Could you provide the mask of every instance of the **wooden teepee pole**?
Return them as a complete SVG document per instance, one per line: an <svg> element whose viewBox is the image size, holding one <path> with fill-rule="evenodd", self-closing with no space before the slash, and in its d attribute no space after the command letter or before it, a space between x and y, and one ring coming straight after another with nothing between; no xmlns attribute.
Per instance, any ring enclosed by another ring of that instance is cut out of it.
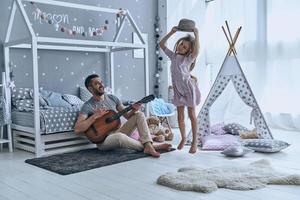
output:
<svg viewBox="0 0 300 200"><path fill-rule="evenodd" d="M224 33L229 44L229 48L227 53L226 56L230 55L232 51L232 46L230 41L228 37L224 27L222 25L222 29Z"/></svg>
<svg viewBox="0 0 300 200"><path fill-rule="evenodd" d="M233 45L235 45L236 42L242 27L240 26L237 30L234 37L233 41Z"/></svg>
<svg viewBox="0 0 300 200"><path fill-rule="evenodd" d="M234 47L232 49L234 54L238 54L237 53L233 44L233 41L229 26L227 20L225 22L227 28L227 32L228 31L231 42L231 45Z"/></svg>
<svg viewBox="0 0 300 200"><path fill-rule="evenodd" d="M224 33L229 44L229 48L227 54L227 56L231 54L231 52L235 54L236 55L237 53L235 48L235 44L236 42L242 27L240 26L235 33L234 37L233 39L230 31L229 26L227 21L225 21L226 27L227 27L228 35L224 27L223 25L222 28L222 29ZM229 38L228 36L229 34Z"/></svg>

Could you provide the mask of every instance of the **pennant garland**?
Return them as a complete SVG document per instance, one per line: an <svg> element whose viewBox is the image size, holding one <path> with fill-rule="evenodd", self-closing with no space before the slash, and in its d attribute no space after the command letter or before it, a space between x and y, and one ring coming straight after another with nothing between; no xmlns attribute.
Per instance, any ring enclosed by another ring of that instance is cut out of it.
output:
<svg viewBox="0 0 300 200"><path fill-rule="evenodd" d="M77 33L77 32L71 29L54 22L53 20L44 15L42 10L38 8L38 7L35 3L31 1L30 3L35 7L35 11L37 12L37 16L41 19L43 20L50 25L53 24L56 30L61 30L59 31L64 32L71 36L75 36ZM109 19L108 21L106 18L105 23L106 24L95 31L91 33L90 34L91 38L93 36L102 36L103 33L108 30ZM118 9L121 10L116 14L117 18L118 18L122 17L127 14L126 10L123 10L122 8ZM80 34L84 37L87 37L87 32L83 32Z"/></svg>

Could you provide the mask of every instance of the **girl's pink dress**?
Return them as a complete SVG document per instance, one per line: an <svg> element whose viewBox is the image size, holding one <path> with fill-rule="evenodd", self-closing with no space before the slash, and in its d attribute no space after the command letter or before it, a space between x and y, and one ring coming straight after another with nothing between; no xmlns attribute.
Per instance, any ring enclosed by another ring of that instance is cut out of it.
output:
<svg viewBox="0 0 300 200"><path fill-rule="evenodd" d="M164 51L171 61L171 74L174 93L173 105L178 106L183 106L194 107L200 103L201 95L198 85L196 80L192 78L189 69L191 64L194 60L191 55L187 56L180 55L173 52L169 49L165 47Z"/></svg>

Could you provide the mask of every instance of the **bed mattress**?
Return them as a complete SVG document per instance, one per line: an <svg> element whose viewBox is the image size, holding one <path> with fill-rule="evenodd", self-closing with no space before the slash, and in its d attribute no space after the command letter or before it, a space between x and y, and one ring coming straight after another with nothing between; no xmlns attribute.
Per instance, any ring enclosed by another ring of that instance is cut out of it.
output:
<svg viewBox="0 0 300 200"><path fill-rule="evenodd" d="M73 130L77 117L78 113L80 109L79 107L68 108L60 107L51 107L53 108L41 109L40 112L40 125L41 133L46 134L54 133L58 132L71 131ZM33 111L24 112L22 111L13 110L12 113L12 122L17 125L34 128L34 116Z"/></svg>

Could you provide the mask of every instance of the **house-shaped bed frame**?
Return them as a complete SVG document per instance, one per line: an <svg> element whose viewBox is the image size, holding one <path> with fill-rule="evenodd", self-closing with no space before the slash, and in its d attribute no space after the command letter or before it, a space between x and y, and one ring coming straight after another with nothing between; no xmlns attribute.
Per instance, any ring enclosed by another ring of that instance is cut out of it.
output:
<svg viewBox="0 0 300 200"><path fill-rule="evenodd" d="M149 80L148 47L148 43L144 40L140 31L133 19L129 11L125 9L125 14L119 17L117 15L121 10L65 2L51 0L14 0L11 9L10 17L4 44L4 54L6 79L9 80L10 48L31 49L32 55L33 82L34 100L34 128L21 126L14 124L10 125L14 133L14 141L15 147L32 152L35 152L36 158L45 155L76 150L85 148L89 148L95 145L88 142L86 138L81 138L72 132L64 132L57 134L42 135L40 132L40 123L39 90L38 63L38 50L42 49L47 50L72 51L93 52L106 53L106 65L109 66L110 72L110 85L113 92L115 87L114 80L114 52L138 49L143 49L144 55L145 96L149 94ZM112 41L105 41L57 38L53 37L41 37L36 35L29 18L24 8L23 2L30 2L85 10L108 13L116 14L116 33ZM31 36L20 39L13 40L10 36L14 23L15 14L18 8L27 28ZM120 36L125 23L125 19L128 19L141 42L139 44L132 42L131 43L117 42ZM148 114L148 109L145 110Z"/></svg>

